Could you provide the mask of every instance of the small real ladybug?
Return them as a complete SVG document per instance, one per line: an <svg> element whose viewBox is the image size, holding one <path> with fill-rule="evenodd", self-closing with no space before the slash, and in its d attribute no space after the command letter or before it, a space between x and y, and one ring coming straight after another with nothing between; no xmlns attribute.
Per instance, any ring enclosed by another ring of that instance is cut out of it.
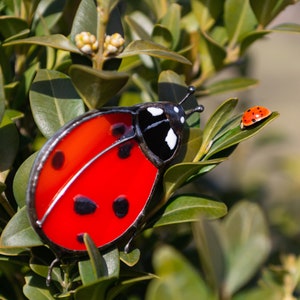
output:
<svg viewBox="0 0 300 300"><path fill-rule="evenodd" d="M254 106L245 111L242 117L240 125L241 129L244 129L248 127L252 126L257 123L270 116L272 112L267 108L262 106Z"/></svg>
<svg viewBox="0 0 300 300"><path fill-rule="evenodd" d="M201 112L205 108L201 105L186 113L181 105L196 90L189 86L186 96L177 104L165 102L146 103L128 107L105 108L89 112L79 117L62 127L53 137L49 139L40 151L32 167L27 192L27 205L30 222L43 241L58 253L81 252L86 251L83 236L87 232L99 249L104 249L115 245L124 244L130 240L144 217L165 167L176 157L182 144L185 122L188 117L194 112Z"/></svg>

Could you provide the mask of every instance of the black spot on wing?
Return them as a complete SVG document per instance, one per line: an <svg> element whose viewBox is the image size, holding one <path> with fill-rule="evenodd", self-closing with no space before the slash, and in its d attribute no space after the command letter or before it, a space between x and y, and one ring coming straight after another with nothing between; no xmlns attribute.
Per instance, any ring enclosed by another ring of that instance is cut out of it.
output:
<svg viewBox="0 0 300 300"><path fill-rule="evenodd" d="M52 158L51 163L52 167L56 170L57 170L61 169L65 161L65 157L64 152L60 150L56 150Z"/></svg>
<svg viewBox="0 0 300 300"><path fill-rule="evenodd" d="M118 157L122 159L125 159L129 157L130 155L131 149L133 148L133 144L130 142L126 142L120 146L118 150Z"/></svg>
<svg viewBox="0 0 300 300"><path fill-rule="evenodd" d="M82 215L86 215L91 214L95 212L98 206L97 205L95 202L87 197L81 195L77 195L74 199L74 210L77 214Z"/></svg>
<svg viewBox="0 0 300 300"><path fill-rule="evenodd" d="M111 126L111 131L112 135L116 137L120 137L125 134L126 130L126 128L125 124L121 123L116 123Z"/></svg>
<svg viewBox="0 0 300 300"><path fill-rule="evenodd" d="M113 210L115 214L118 218L122 218L126 216L128 214L129 208L129 204L128 199L123 196L119 196L121 197L116 198L113 203Z"/></svg>
<svg viewBox="0 0 300 300"><path fill-rule="evenodd" d="M80 233L76 235L78 236L76 238L79 243L83 244L84 242L84 237L83 239L84 233Z"/></svg>

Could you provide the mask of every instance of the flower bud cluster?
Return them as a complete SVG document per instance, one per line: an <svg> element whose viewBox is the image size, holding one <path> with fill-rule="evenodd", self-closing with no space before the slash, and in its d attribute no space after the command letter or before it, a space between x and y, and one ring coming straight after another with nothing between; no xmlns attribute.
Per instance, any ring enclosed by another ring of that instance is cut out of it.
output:
<svg viewBox="0 0 300 300"><path fill-rule="evenodd" d="M98 49L98 42L96 36L88 32L82 32L78 34L76 34L75 39L75 43L79 50L85 54L90 55L92 55L96 53Z"/></svg>
<svg viewBox="0 0 300 300"><path fill-rule="evenodd" d="M104 45L104 56L113 56L117 55L123 51L124 47L125 40L124 39L119 33L115 33L111 35L106 35Z"/></svg>

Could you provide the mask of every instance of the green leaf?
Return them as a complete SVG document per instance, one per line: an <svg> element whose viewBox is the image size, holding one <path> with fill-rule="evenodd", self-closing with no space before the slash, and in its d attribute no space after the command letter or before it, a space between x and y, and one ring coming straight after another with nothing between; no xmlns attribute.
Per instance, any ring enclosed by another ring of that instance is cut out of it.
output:
<svg viewBox="0 0 300 300"><path fill-rule="evenodd" d="M129 74L121 72L113 71L104 71L93 69L91 67L80 65L72 65L69 70L70 76L78 92L81 96L87 106L91 109L99 108L105 104L109 100L118 93L121 89L127 82L129 78Z"/></svg>
<svg viewBox="0 0 300 300"><path fill-rule="evenodd" d="M0 69L0 124L1 124L3 116L4 116L5 104L5 98L6 100L5 95L4 84L4 80L1 66Z"/></svg>
<svg viewBox="0 0 300 300"><path fill-rule="evenodd" d="M154 268L159 278L151 281L146 294L146 300L184 299L205 299L209 300L212 299L209 290L203 280L198 273L187 260L187 259L174 249L168 246L164 246L157 249L154 254L153 261Z"/></svg>
<svg viewBox="0 0 300 300"><path fill-rule="evenodd" d="M234 98L230 98L218 107L217 109L211 116L207 122L205 127L203 131L203 141L198 153L194 160L195 161L197 161L201 159L209 150L216 135L219 131L225 124L228 120L229 117L232 113L237 104L238 100Z"/></svg>
<svg viewBox="0 0 300 300"><path fill-rule="evenodd" d="M25 30L28 29L28 23L24 20L20 18L9 16L1 16L0 19L0 32L2 36L6 39L12 36L16 35Z"/></svg>
<svg viewBox="0 0 300 300"><path fill-rule="evenodd" d="M32 272L29 273L29 274L25 276L25 281L26 283L23 288L24 295L29 299L50 300L54 300L54 298L51 293L50 290L46 287L45 283L45 279L42 277L38 276Z"/></svg>
<svg viewBox="0 0 300 300"><path fill-rule="evenodd" d="M140 258L140 250L136 248L131 251L132 252L126 253L122 251L120 253L120 260L128 266L132 267L133 266L137 264Z"/></svg>
<svg viewBox="0 0 300 300"><path fill-rule="evenodd" d="M232 78L219 81L206 86L204 91L201 91L200 94L211 95L228 92L230 91L241 90L247 88L252 87L258 84L258 80L250 78L242 77L238 78Z"/></svg>
<svg viewBox="0 0 300 300"><path fill-rule="evenodd" d="M222 159L217 159L215 160L209 160L201 162L190 162L180 163L172 166L168 168L164 175L163 179L163 183L165 194L165 200L169 199L173 192L180 187L185 183L193 176L205 173L206 172L214 167L218 164L224 160Z"/></svg>
<svg viewBox="0 0 300 300"><path fill-rule="evenodd" d="M89 299L90 300L107 300L106 296L108 292L114 285L114 284L117 280L117 278L113 278L113 277L109 278L105 277L106 278L101 278L96 281L92 283L87 285L83 285L76 289L74 295L74 299L77 300Z"/></svg>
<svg viewBox="0 0 300 300"><path fill-rule="evenodd" d="M224 133L223 131L221 136L220 136L211 143L211 146L205 157L205 159L213 157L217 153L229 148L255 135L256 134L264 127L269 123L279 116L279 113L275 112L273 112L267 119L263 120L256 125L248 128L244 130L241 130L240 125L236 126L231 129L227 128L227 129Z"/></svg>
<svg viewBox="0 0 300 300"><path fill-rule="evenodd" d="M26 250L29 248L43 245L40 239L33 229L29 222L27 215L26 207L23 207L16 213L6 226L2 233L0 241L0 253L5 254L6 252L13 254L13 250L17 254Z"/></svg>
<svg viewBox="0 0 300 300"><path fill-rule="evenodd" d="M256 0L250 0L250 3L254 13L261 27L265 27L267 25L282 11L289 5L295 3L295 1L287 0L266 0L262 1Z"/></svg>
<svg viewBox="0 0 300 300"><path fill-rule="evenodd" d="M196 17L200 27L202 31L207 31L215 24L217 19L221 13L223 8L224 2L223 0L216 0L212 1L208 0L191 0L192 10Z"/></svg>
<svg viewBox="0 0 300 300"><path fill-rule="evenodd" d="M198 223L193 223L193 233L200 259L203 270L207 280L207 284L214 290L218 290L222 286L224 279L226 276L226 259L225 255L226 243L226 237L223 229L220 222L218 220L212 221L200 218Z"/></svg>
<svg viewBox="0 0 300 300"><path fill-rule="evenodd" d="M244 284L250 280L267 257L271 249L271 243L268 231L268 227L266 219L262 211L257 204L241 201L233 207L228 215L224 220L224 227L228 241L228 247L226 251L226 255L228 259L228 270L224 284L224 293L227 295L231 295L241 288ZM239 271L243 269L243 273Z"/></svg>
<svg viewBox="0 0 300 300"><path fill-rule="evenodd" d="M284 23L276 26L271 29L272 32L282 32L295 33L299 34L300 32L300 24L290 23Z"/></svg>
<svg viewBox="0 0 300 300"><path fill-rule="evenodd" d="M98 249L91 238L90 237L86 232L83 236L84 242L86 246L87 250L90 260L92 272L93 272L94 276L93 276L95 280L102 277L107 277L108 275L108 271L107 266L104 259L101 255Z"/></svg>
<svg viewBox="0 0 300 300"><path fill-rule="evenodd" d="M52 34L54 35L44 36L35 36L23 39L15 40L8 42L3 44L3 46L11 46L16 45L29 44L45 46L51 47L57 49L63 50L79 54L81 54L80 50L67 38L64 36L60 34Z"/></svg>
<svg viewBox="0 0 300 300"><path fill-rule="evenodd" d="M209 219L213 219L223 217L227 212L227 206L223 203L212 200L206 197L202 197L185 195L180 196L173 199L169 200L163 213L153 227L166 226L166 225L182 223L189 222L194 222L199 220L199 215L202 215Z"/></svg>
<svg viewBox="0 0 300 300"><path fill-rule="evenodd" d="M240 51L240 55L243 55L246 51L253 43L259 39L263 38L266 35L272 32L270 31L272 30L261 30L259 31L253 31L245 35L241 41Z"/></svg>
<svg viewBox="0 0 300 300"><path fill-rule="evenodd" d="M75 16L72 25L71 33L70 35L72 40L74 41L75 37L75 35L84 31L89 32L95 35L96 37L97 33L97 12L96 1L90 0L84 0L86 1L81 1L79 5Z"/></svg>
<svg viewBox="0 0 300 300"><path fill-rule="evenodd" d="M180 63L186 64L190 65L192 63L184 57L160 45L150 41L144 40L137 40L130 43L121 54L120 53L117 57L121 58L131 56L144 54L162 59L165 59L179 62Z"/></svg>
<svg viewBox="0 0 300 300"><path fill-rule="evenodd" d="M199 48L199 52L201 59L201 68L202 74L200 75L204 78L207 78L213 74L223 66L225 57L226 57L226 51L223 47L218 44L210 37L205 34L202 34L200 38Z"/></svg>
<svg viewBox="0 0 300 300"><path fill-rule="evenodd" d="M175 3L171 3L168 8L167 12L164 16L161 21L161 25L168 29L168 30L171 34L172 40L172 46L171 44L172 49L176 49L177 46L179 42L181 30L180 29L181 24L180 23L181 11L181 7L180 5Z"/></svg>
<svg viewBox="0 0 300 300"><path fill-rule="evenodd" d="M153 29L152 36L152 40L156 43L161 45L167 48L171 48L173 41L172 35L168 28L160 24L156 24Z"/></svg>
<svg viewBox="0 0 300 300"><path fill-rule="evenodd" d="M67 122L84 113L84 106L82 101L79 97L75 90L69 77L62 73L56 71L43 69L45 70L38 70L30 90L30 103L34 119L38 127L44 136L48 138L50 137Z"/></svg>
<svg viewBox="0 0 300 300"><path fill-rule="evenodd" d="M16 127L14 123L12 123L9 117L5 115L4 116L0 125L0 172L2 172L10 169L15 159L16 155L18 151L19 143L19 135Z"/></svg>
<svg viewBox="0 0 300 300"><path fill-rule="evenodd" d="M238 42L240 42L243 36L254 30L257 24L255 16L250 5L249 0L228 0L225 2L224 13L224 18L225 26L227 30L229 38L229 48L234 48Z"/></svg>
<svg viewBox="0 0 300 300"><path fill-rule="evenodd" d="M125 20L132 32L132 35L137 38L143 40L150 40L151 38L150 31L151 33L153 29L153 25L148 17L141 12L139 11L135 11L129 15L126 15L124 18Z"/></svg>
<svg viewBox="0 0 300 300"><path fill-rule="evenodd" d="M26 203L26 192L28 184L29 176L35 157L36 159L37 153L34 153L28 158L24 161L17 171L13 182L13 193L19 208L22 208Z"/></svg>

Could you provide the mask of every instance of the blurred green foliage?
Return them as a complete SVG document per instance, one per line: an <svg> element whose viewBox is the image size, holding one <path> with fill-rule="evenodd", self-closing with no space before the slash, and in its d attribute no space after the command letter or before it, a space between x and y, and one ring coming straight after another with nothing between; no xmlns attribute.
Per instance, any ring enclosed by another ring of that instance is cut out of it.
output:
<svg viewBox="0 0 300 300"><path fill-rule="evenodd" d="M29 173L36 154L46 140L68 121L83 114L87 110L112 105L127 106L143 102L163 100L179 102L188 85L196 86L196 95L186 109L193 109L201 98L252 87L259 82L255 79L244 76L245 60L249 47L258 40L274 32L300 33L300 25L291 23L270 27L270 23L288 6L298 2L283 0L200 0L182 1L158 0L128 1L106 0L33 0L0 0L0 246L0 299L129 299L241 299L296 299L299 285L300 261L294 254L280 256L272 243L273 232L260 205L252 202L239 201L231 207L227 216L227 206L213 198L202 177L228 158L240 143L253 136L278 116L277 111L256 126L245 130L240 129L241 112L234 112L238 99L230 98L217 107L204 125L197 115L189 119L189 137L184 144L185 152L165 172L162 185L162 196L146 218L144 226L136 239L136 248L129 253L116 248L106 253L100 253L88 235L83 236L89 257L56 262L54 253L43 244L28 222L25 197ZM234 68L238 76L210 82L219 72L227 68ZM87 47L79 43L82 32L88 32L96 37ZM45 285L49 275L49 265L55 262L52 268L50 286ZM289 235L282 234L287 244ZM269 266L272 259L278 266ZM278 223L283 232L287 228Z"/></svg>

